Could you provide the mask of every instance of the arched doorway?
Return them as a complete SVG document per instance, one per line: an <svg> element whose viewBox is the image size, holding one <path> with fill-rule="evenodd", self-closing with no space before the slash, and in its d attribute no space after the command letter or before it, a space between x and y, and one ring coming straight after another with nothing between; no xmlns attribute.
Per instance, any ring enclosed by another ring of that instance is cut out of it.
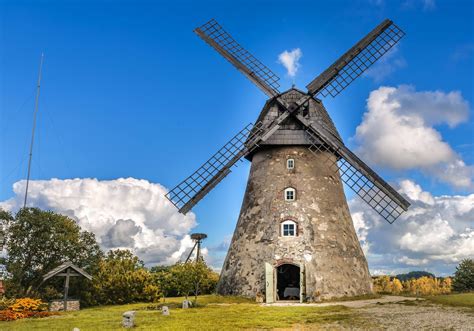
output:
<svg viewBox="0 0 474 331"><path fill-rule="evenodd" d="M277 274L277 300L300 300L300 267L292 264L282 264L276 268Z"/></svg>

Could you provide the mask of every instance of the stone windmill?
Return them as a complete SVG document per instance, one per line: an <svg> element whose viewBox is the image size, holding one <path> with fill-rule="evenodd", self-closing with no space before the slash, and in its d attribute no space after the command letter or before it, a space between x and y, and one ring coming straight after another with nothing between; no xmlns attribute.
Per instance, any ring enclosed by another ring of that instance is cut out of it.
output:
<svg viewBox="0 0 474 331"><path fill-rule="evenodd" d="M379 25L306 86L306 93L294 88L284 92L279 91L278 77L269 69L243 48L213 19L194 32L210 45L270 97L255 123L247 125L198 169L168 193L167 197L182 213L186 213L224 178L239 159L245 158L251 161L250 173L238 221L221 274L218 289L219 293L249 296L264 294L267 302L286 299L313 300L342 296L358 295L371 292L371 281L366 260L357 238L342 186L343 182L390 224L409 207L409 203L344 145L320 98L330 95L335 97L400 40L405 33L387 18Z"/></svg>

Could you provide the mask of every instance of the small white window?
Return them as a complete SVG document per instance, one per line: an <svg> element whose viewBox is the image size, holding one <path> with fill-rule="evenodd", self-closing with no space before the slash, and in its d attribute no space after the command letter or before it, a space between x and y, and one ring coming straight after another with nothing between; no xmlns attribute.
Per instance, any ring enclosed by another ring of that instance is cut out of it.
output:
<svg viewBox="0 0 474 331"><path fill-rule="evenodd" d="M296 197L296 192L294 188L286 188L284 192L284 196L286 201L295 201Z"/></svg>
<svg viewBox="0 0 474 331"><path fill-rule="evenodd" d="M287 237L292 237L296 236L296 232L297 226L295 222L290 220L288 220L281 223L281 235Z"/></svg>
<svg viewBox="0 0 474 331"><path fill-rule="evenodd" d="M295 166L294 160L295 159L287 159L287 169L294 169L294 164Z"/></svg>

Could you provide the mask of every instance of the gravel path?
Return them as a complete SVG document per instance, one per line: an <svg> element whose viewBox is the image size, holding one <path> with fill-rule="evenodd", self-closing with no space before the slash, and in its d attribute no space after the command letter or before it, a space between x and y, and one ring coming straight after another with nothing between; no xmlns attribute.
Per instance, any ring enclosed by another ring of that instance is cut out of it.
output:
<svg viewBox="0 0 474 331"><path fill-rule="evenodd" d="M373 299L362 300L348 301L330 302L316 303L302 303L284 302L280 302L269 304L261 304L264 306L302 306L306 307L311 306L319 307L334 306L345 306L351 308L360 308L368 305L377 304L393 303L397 302L408 301L414 301L418 299L412 297L394 296L382 296L381 298Z"/></svg>
<svg viewBox="0 0 474 331"><path fill-rule="evenodd" d="M451 307L437 304L421 299L407 297L393 296L386 296L376 299L349 301L333 302L314 304L306 304L281 302L264 306L315 306L319 307L341 305L352 308L357 317L353 326L342 325L338 323L332 323L319 326L315 329L334 330L424 330L474 330L474 309L470 308L456 307ZM300 325L290 330L313 330L313 327L306 325Z"/></svg>
<svg viewBox="0 0 474 331"><path fill-rule="evenodd" d="M474 330L474 308L449 307L427 302L407 302L405 303L396 303L377 305L371 305L355 310L360 313L362 317L374 323L377 328L388 330Z"/></svg>

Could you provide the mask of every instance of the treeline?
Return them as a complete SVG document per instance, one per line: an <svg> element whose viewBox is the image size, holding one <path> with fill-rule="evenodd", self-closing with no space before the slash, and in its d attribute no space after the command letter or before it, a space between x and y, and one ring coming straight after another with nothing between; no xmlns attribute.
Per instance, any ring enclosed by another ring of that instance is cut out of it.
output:
<svg viewBox="0 0 474 331"><path fill-rule="evenodd" d="M447 294L451 293L452 280L449 277L441 279L424 276L417 279L413 279L401 281L397 278L392 278L388 276L378 276L373 281L373 288L374 292L382 294L392 294L425 295L432 295Z"/></svg>
<svg viewBox="0 0 474 331"><path fill-rule="evenodd" d="M101 250L93 233L81 229L75 221L66 216L49 211L45 211L35 208L23 208L15 216L0 209L0 220L5 226L5 244L8 254L0 262L5 268L1 276L6 291L4 295L8 298L39 298L46 301L61 298L64 286L64 277L54 277L43 283L43 275L66 261L72 262L92 275L92 281L79 277L71 277L69 293L70 297L80 299L83 306L110 304L121 304L135 302L155 302L163 297L180 295L184 296L210 293L214 291L219 276L202 261L187 264L179 263L172 266L163 266L146 268L141 260L128 250L112 250L106 253Z"/></svg>
<svg viewBox="0 0 474 331"><path fill-rule="evenodd" d="M419 295L431 295L448 294L453 291L458 292L469 292L474 291L474 260L470 259L463 259L456 268L456 271L453 277L437 278L432 274L424 271L415 271L405 274L401 274L394 277L388 276L383 276L373 277L373 286L374 292L382 294L396 294Z"/></svg>

